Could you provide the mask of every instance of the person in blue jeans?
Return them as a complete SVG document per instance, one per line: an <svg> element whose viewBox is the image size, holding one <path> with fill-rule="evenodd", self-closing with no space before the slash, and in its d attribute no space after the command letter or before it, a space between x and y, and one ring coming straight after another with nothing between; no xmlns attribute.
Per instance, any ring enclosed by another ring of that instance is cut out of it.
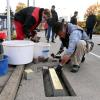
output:
<svg viewBox="0 0 100 100"><path fill-rule="evenodd" d="M51 42L55 43L54 38L55 34L52 29L53 29L54 24L58 21L58 16L56 11L55 10L55 6L53 5L51 9L51 17L47 19L48 27L47 37L47 41L48 43L50 38L51 32L52 30L52 38Z"/></svg>
<svg viewBox="0 0 100 100"><path fill-rule="evenodd" d="M54 41L54 37L55 33L51 30L53 29L52 28L49 24L48 29L48 33L47 38L47 42L49 42L51 31L52 31L52 39L51 42L56 42Z"/></svg>

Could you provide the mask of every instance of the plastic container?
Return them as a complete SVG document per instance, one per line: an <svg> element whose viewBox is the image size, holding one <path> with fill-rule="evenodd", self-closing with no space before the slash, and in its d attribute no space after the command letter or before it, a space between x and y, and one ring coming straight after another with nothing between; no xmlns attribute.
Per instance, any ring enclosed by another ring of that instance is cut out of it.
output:
<svg viewBox="0 0 100 100"><path fill-rule="evenodd" d="M0 60L0 76L7 74L8 70L8 56L4 55L2 60Z"/></svg>
<svg viewBox="0 0 100 100"><path fill-rule="evenodd" d="M38 42L40 43L35 43L34 46L34 58L43 57L45 59L47 59L49 57L50 53L50 44L48 43Z"/></svg>
<svg viewBox="0 0 100 100"><path fill-rule="evenodd" d="M16 65L27 64L31 62L32 62L33 58L34 47L34 43L32 41L24 40L10 40L12 41L7 41L3 42L4 51L5 52L3 53L9 57L8 63L12 65Z"/></svg>

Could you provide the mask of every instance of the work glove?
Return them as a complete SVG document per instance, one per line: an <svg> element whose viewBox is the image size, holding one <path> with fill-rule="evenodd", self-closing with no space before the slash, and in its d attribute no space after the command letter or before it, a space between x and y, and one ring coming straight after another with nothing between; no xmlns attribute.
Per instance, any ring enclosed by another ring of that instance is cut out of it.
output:
<svg viewBox="0 0 100 100"><path fill-rule="evenodd" d="M52 52L51 57L54 58L61 59L61 56L56 55L53 53Z"/></svg>
<svg viewBox="0 0 100 100"><path fill-rule="evenodd" d="M61 49L60 49L57 53L56 55L59 55L65 50Z"/></svg>
<svg viewBox="0 0 100 100"><path fill-rule="evenodd" d="M40 37L37 36L37 32L35 30L31 32L31 35L30 40L37 43L38 41L39 43Z"/></svg>
<svg viewBox="0 0 100 100"><path fill-rule="evenodd" d="M62 71L62 66L60 65L58 65L55 70L58 76L60 75L61 77Z"/></svg>

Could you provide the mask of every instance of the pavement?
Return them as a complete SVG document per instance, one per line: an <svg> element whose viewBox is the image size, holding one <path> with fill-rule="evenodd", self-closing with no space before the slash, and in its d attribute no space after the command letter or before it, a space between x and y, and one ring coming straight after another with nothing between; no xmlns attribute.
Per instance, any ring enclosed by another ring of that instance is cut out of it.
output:
<svg viewBox="0 0 100 100"><path fill-rule="evenodd" d="M26 66L26 68L31 68L33 71L32 79L30 80L25 80L23 77L15 100L100 100L100 46L96 44L100 43L100 36L98 35L94 35L93 38L93 40L95 44L94 48L92 52L86 55L86 59L84 63L81 64L81 67L78 73L71 73L70 70L70 65L65 65L63 69L63 74L66 79L70 85L70 88L75 92L76 96L72 96L56 97L46 97L45 95L43 79L42 67L45 66L57 65L57 62L50 62L34 64L32 63ZM51 47L50 52L51 53L55 53L59 50L60 42L58 37L55 41L57 42L55 43L50 42ZM44 32L40 32L39 31L38 36L41 36L41 40L42 42L46 42L46 40L44 36Z"/></svg>

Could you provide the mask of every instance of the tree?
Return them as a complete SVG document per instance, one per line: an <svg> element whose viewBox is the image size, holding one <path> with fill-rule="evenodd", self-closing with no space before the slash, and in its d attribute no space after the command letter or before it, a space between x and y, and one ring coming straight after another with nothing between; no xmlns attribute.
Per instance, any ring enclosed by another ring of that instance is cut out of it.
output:
<svg viewBox="0 0 100 100"><path fill-rule="evenodd" d="M92 5L88 7L84 16L85 20L91 11L92 12L97 16L99 16L100 14L100 4L97 3L97 4Z"/></svg>
<svg viewBox="0 0 100 100"><path fill-rule="evenodd" d="M26 7L26 4L19 2L21 3L17 3L19 4L16 6L16 12L17 12Z"/></svg>

